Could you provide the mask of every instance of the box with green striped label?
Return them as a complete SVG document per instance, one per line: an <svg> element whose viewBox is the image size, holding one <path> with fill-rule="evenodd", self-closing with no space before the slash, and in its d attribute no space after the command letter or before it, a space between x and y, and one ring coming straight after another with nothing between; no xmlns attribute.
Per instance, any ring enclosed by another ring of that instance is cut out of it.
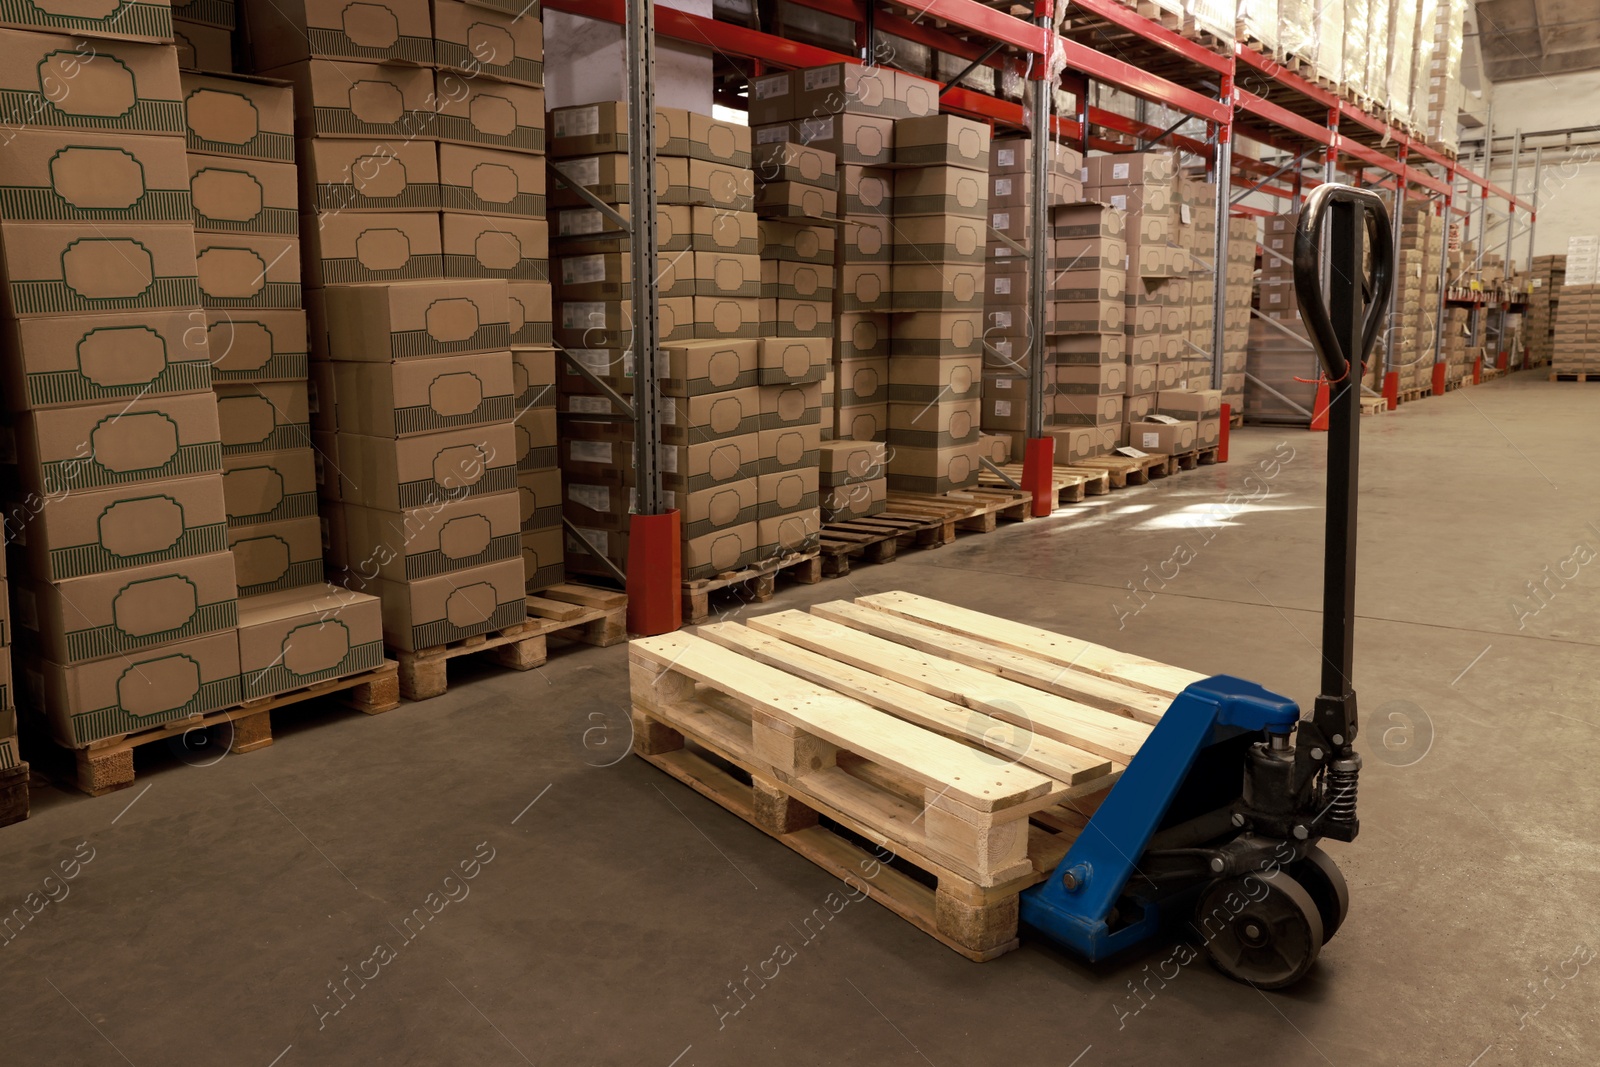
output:
<svg viewBox="0 0 1600 1067"><path fill-rule="evenodd" d="M492 279L437 279L354 285L333 285L323 290L325 333L313 347L319 358L377 362L505 350L510 342L510 311L508 282Z"/></svg>
<svg viewBox="0 0 1600 1067"><path fill-rule="evenodd" d="M194 234L191 225L108 222L87 226L81 223L0 222L0 233L6 313L14 317L92 313L131 310L191 309L201 304L196 269Z"/></svg>
<svg viewBox="0 0 1600 1067"><path fill-rule="evenodd" d="M298 588L324 581L320 522L314 515L275 522L233 527L227 529L227 540L233 559L240 596L252 596L284 589Z"/></svg>
<svg viewBox="0 0 1600 1067"><path fill-rule="evenodd" d="M544 218L546 201L546 161L542 156L490 148L443 143L437 147L441 204L448 211Z"/></svg>
<svg viewBox="0 0 1600 1067"><path fill-rule="evenodd" d="M272 234L234 233L195 233L196 264L201 303L207 309L264 309L295 310L303 307L299 238Z"/></svg>
<svg viewBox="0 0 1600 1067"><path fill-rule="evenodd" d="M19 129L112 130L125 132L179 135L184 131L184 112L176 50L169 44L147 44L128 41L111 41L13 29L0 29L0 125L9 133Z"/></svg>
<svg viewBox="0 0 1600 1067"><path fill-rule="evenodd" d="M528 593L535 593L561 583L565 580L565 538L560 525L550 528L525 530L521 535L522 555L525 578L525 588Z"/></svg>
<svg viewBox="0 0 1600 1067"><path fill-rule="evenodd" d="M305 382L276 382L238 385L218 385L215 390L218 416L221 426L221 447L224 455L279 451L310 446L308 389Z"/></svg>
<svg viewBox="0 0 1600 1067"><path fill-rule="evenodd" d="M320 211L394 211L438 209L440 202L438 154L433 140L348 140L319 136L299 142L299 174L304 204Z"/></svg>
<svg viewBox="0 0 1600 1067"><path fill-rule="evenodd" d="M439 214L430 212L348 213L326 212L302 216L302 233L306 248L304 284L310 287L327 287L351 284L441 278L444 273Z"/></svg>
<svg viewBox="0 0 1600 1067"><path fill-rule="evenodd" d="M311 58L353 59L371 62L429 64L435 60L428 0L364 0L360 3L348 3L343 0L291 0L287 3L244 4L245 26L251 41L256 65L261 68L275 67Z"/></svg>
<svg viewBox="0 0 1600 1067"><path fill-rule="evenodd" d="M227 547L223 478L217 474L90 491L69 493L47 500L14 500L8 509L8 533L12 553L25 560L31 576L44 580L60 580L222 551Z"/></svg>
<svg viewBox="0 0 1600 1067"><path fill-rule="evenodd" d="M398 439L386 439L342 432L336 435L337 455L340 468L341 498L347 502L392 511L514 490L516 479L514 427L509 422L487 426L452 430Z"/></svg>
<svg viewBox="0 0 1600 1067"><path fill-rule="evenodd" d="M19 478L24 487L44 498L69 492L221 471L222 447L216 399L209 391L179 395L32 411L18 418L15 429Z"/></svg>
<svg viewBox="0 0 1600 1067"><path fill-rule="evenodd" d="M301 589L279 591L241 600L238 636L242 700L254 700L380 667L384 659L381 604L375 596L322 584Z"/></svg>
<svg viewBox="0 0 1600 1067"><path fill-rule="evenodd" d="M562 480L560 470L552 468L519 472L517 480L520 528L524 530L537 530L560 527L562 515Z"/></svg>
<svg viewBox="0 0 1600 1067"><path fill-rule="evenodd" d="M14 590L18 639L47 658L65 664L114 656L235 627L237 590L233 557L227 551L53 582L17 582Z"/></svg>
<svg viewBox="0 0 1600 1067"><path fill-rule="evenodd" d="M507 492L391 512L344 504L344 548L348 569L363 582L378 578L401 582L427 578L518 557L521 525L518 495Z"/></svg>
<svg viewBox="0 0 1600 1067"><path fill-rule="evenodd" d="M197 232L272 234L298 238L299 230L298 208L299 196L297 169L293 164L189 152L187 163L193 223Z"/></svg>
<svg viewBox="0 0 1600 1067"><path fill-rule="evenodd" d="M290 163L295 163L295 113L292 89L281 80L185 71L182 75L183 118L187 149L191 152Z"/></svg>
<svg viewBox="0 0 1600 1067"><path fill-rule="evenodd" d="M217 384L231 384L305 380L308 375L308 330L306 313L302 310L260 309L237 310L216 309L205 311L207 349L211 360L211 378Z"/></svg>
<svg viewBox="0 0 1600 1067"><path fill-rule="evenodd" d="M233 0L172 0L172 10L174 19L181 19L231 31L235 29L237 24L236 5Z"/></svg>
<svg viewBox="0 0 1600 1067"><path fill-rule="evenodd" d="M233 454L223 457L223 486L227 525L231 528L304 517L314 517L317 513L317 454L310 448L293 448L280 451Z"/></svg>
<svg viewBox="0 0 1600 1067"><path fill-rule="evenodd" d="M161 43L170 42L173 37L173 9L168 0L115 0L108 4L55 4L43 5L25 0L3 0L0 4L0 26L63 32L82 36Z"/></svg>
<svg viewBox="0 0 1600 1067"><path fill-rule="evenodd" d="M334 363L338 426L342 432L381 437L404 437L450 429L512 421L515 415L512 367L510 351L414 360L390 364L347 362Z"/></svg>
<svg viewBox="0 0 1600 1067"><path fill-rule="evenodd" d="M434 59L439 67L453 69L474 77L481 76L532 86L543 86L545 44L540 20L537 16L530 18L520 9L508 12L499 12L474 2L469 3L458 0L433 0Z"/></svg>
<svg viewBox="0 0 1600 1067"><path fill-rule="evenodd" d="M545 96L542 89L473 77L446 70L435 72L434 105L437 109L431 132L439 141L481 145L542 154L545 146Z"/></svg>
<svg viewBox="0 0 1600 1067"><path fill-rule="evenodd" d="M544 219L446 212L442 218L443 273L447 277L476 278L496 278L549 281L549 255L548 226Z"/></svg>
<svg viewBox="0 0 1600 1067"><path fill-rule="evenodd" d="M192 215L183 146L176 138L89 130L21 129L12 131L0 156L0 218L16 221L77 221L190 222Z"/></svg>
<svg viewBox="0 0 1600 1067"><path fill-rule="evenodd" d="M377 579L365 591L377 593L383 603L385 643L401 650L414 651L448 644L474 635L495 631L523 622L527 616L524 569L521 556L439 576L402 583Z"/></svg>
<svg viewBox="0 0 1600 1067"><path fill-rule="evenodd" d="M14 410L154 397L209 390L213 378L204 323L198 311L171 311L154 313L22 318L9 324L11 358L2 362L7 379L4 402Z"/></svg>
<svg viewBox="0 0 1600 1067"><path fill-rule="evenodd" d="M209 25L203 22L175 17L172 21L172 34L179 57L179 66L184 69L228 73L232 71L232 23L226 28Z"/></svg>
<svg viewBox="0 0 1600 1067"><path fill-rule="evenodd" d="M433 139L440 123L434 108L434 72L429 68L339 60L312 59L262 70L266 75L293 83L294 128L299 137L325 136L359 138L395 142Z"/></svg>
<svg viewBox="0 0 1600 1067"><path fill-rule="evenodd" d="M84 747L97 740L148 730L163 724L229 708L240 703L238 639L232 628L224 633L175 642L143 653L72 666L49 660L27 674L29 696L46 712L53 739L67 747Z"/></svg>

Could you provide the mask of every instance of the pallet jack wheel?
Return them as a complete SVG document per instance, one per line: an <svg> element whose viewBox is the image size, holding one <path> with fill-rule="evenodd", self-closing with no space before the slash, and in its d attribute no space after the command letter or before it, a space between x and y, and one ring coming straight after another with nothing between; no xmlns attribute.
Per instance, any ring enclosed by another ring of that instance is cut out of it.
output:
<svg viewBox="0 0 1600 1067"><path fill-rule="evenodd" d="M1196 923L1206 940L1207 951L1214 965L1228 976L1263 989L1280 989L1301 980L1316 961L1325 938L1320 911L1308 891L1284 870L1276 870L1267 874L1256 873L1215 881L1200 897Z"/></svg>
<svg viewBox="0 0 1600 1067"><path fill-rule="evenodd" d="M1332 939L1347 915L1349 906L1349 893L1345 879L1332 858L1318 847L1312 846L1306 852L1304 858L1288 867L1289 873L1312 897L1323 923L1323 943Z"/></svg>

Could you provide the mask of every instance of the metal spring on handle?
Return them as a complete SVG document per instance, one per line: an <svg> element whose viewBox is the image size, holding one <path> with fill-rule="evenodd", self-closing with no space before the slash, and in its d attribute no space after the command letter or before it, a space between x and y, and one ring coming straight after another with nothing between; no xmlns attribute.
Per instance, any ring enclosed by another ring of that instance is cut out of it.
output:
<svg viewBox="0 0 1600 1067"><path fill-rule="evenodd" d="M1361 763L1359 757L1353 756L1349 758L1332 761L1328 770L1329 819L1335 822L1350 823L1356 821L1358 782Z"/></svg>

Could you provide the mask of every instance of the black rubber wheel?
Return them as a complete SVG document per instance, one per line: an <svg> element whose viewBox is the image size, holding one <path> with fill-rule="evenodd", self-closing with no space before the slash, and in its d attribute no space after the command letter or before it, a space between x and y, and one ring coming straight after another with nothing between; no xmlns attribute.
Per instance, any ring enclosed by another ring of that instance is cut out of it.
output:
<svg viewBox="0 0 1600 1067"><path fill-rule="evenodd" d="M1288 869L1290 874L1311 896L1322 920L1324 944L1332 938L1348 914L1349 892L1344 877L1330 856L1315 845L1308 849L1303 859L1291 865Z"/></svg>
<svg viewBox="0 0 1600 1067"><path fill-rule="evenodd" d="M1226 975L1262 989L1279 989L1297 983L1313 967L1325 939L1320 911L1308 891L1283 869L1267 874L1258 873L1217 880L1201 896L1195 920L1213 964Z"/></svg>

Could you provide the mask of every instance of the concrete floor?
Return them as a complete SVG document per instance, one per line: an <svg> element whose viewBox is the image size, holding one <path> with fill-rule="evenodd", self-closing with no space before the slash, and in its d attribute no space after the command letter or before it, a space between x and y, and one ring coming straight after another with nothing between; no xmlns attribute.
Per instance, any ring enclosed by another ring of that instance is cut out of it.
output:
<svg viewBox="0 0 1600 1067"><path fill-rule="evenodd" d="M1594 1064L1600 1057L1600 933L1595 914L1600 892L1600 723L1592 679L1600 637L1600 572L1579 564L1600 550L1600 466L1594 464L1596 388L1517 377L1365 420L1357 683L1364 713L1361 839L1330 847L1352 884L1352 914L1309 978L1290 993L1261 994L1194 963L1141 999L1131 991L1172 949L1096 969L1032 944L987 965L970 964L872 902L851 903L808 943L796 929L839 883L640 760L626 756L626 648L569 650L532 675L453 667L449 694L381 716L284 716L272 748L214 763L143 750L135 787L97 800L45 788L29 821L0 831L0 905L7 912L47 887L57 898L0 947L0 1039L9 1062L52 1064L678 1064L1154 1064ZM1205 671L1236 673L1308 702L1316 687L1324 437L1254 427L1235 434L1232 461L855 573L779 593L772 610L890 589L909 589ZM1182 546L1194 559L1119 630L1125 588ZM784 943L797 955L735 1015L728 987ZM372 976L338 1012L330 985L358 969ZM1550 566L1577 577L1549 582L1545 607L1519 600ZM445 882L464 861L476 878ZM64 862L76 878L45 882Z"/></svg>

